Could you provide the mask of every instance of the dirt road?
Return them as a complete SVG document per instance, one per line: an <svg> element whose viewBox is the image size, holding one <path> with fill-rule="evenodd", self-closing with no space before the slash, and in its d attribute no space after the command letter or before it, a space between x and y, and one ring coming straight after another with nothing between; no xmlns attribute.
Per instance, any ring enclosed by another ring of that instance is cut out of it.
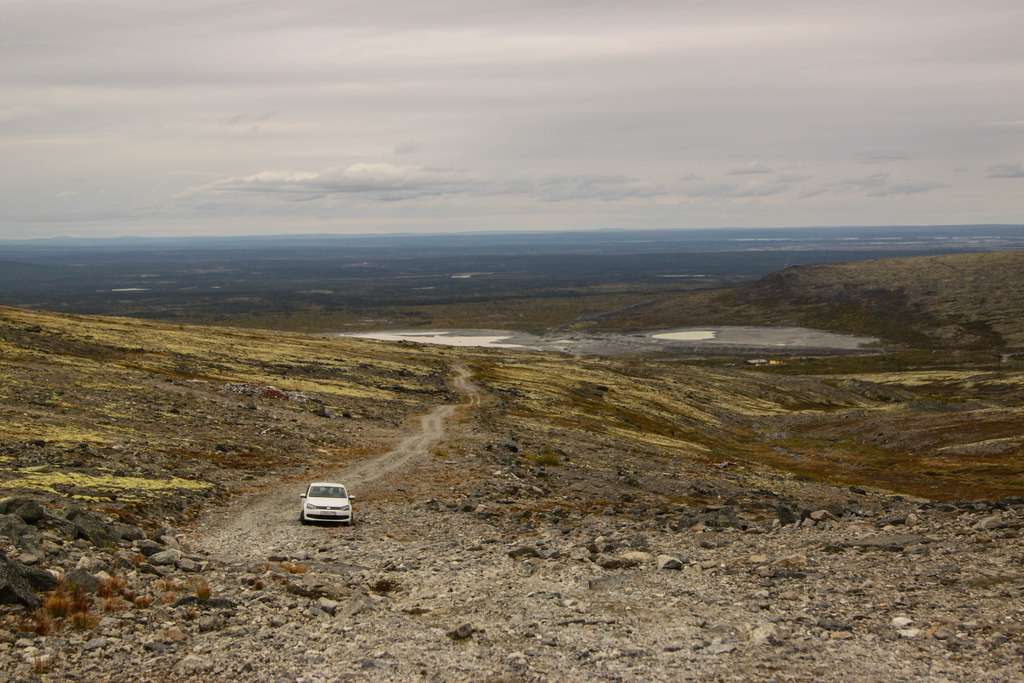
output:
<svg viewBox="0 0 1024 683"><path fill-rule="evenodd" d="M303 528L298 522L299 496L305 485L288 484L275 489L243 497L225 509L214 514L192 535L192 543L216 556L231 555L245 557L262 556L275 545L290 545L315 540L317 533ZM470 381L471 374L465 366L457 366L451 386L463 396L463 403L438 406L420 418L420 429L406 437L392 451L342 470L323 474L323 478L340 480L356 493L363 486L397 471L429 453L445 436L450 420L460 408L472 408L480 404L483 392ZM356 519L360 518L356 504Z"/></svg>

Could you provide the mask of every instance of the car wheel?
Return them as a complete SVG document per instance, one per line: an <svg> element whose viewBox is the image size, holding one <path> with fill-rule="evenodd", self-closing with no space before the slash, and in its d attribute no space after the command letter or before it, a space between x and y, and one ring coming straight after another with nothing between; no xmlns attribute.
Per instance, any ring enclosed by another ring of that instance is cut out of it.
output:
<svg viewBox="0 0 1024 683"><path fill-rule="evenodd" d="M305 517L303 513L300 513L300 517L299 520L302 525L307 525L310 523Z"/></svg>
<svg viewBox="0 0 1024 683"><path fill-rule="evenodd" d="M355 519L354 521L354 516L350 516L350 517L347 521L343 523L346 526L350 526L354 525Z"/></svg>

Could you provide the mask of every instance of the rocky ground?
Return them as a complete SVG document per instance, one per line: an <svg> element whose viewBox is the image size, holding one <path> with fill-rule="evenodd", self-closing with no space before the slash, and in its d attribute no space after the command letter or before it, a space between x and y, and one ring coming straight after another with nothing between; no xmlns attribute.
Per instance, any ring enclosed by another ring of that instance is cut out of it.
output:
<svg viewBox="0 0 1024 683"><path fill-rule="evenodd" d="M633 487L603 487L604 508L580 505L567 466L525 467L514 457L525 445L481 427L474 417L481 395L461 377L465 408L443 405L395 432L395 448L336 470L357 497L355 527L301 526L297 518L301 483L287 480L238 498L190 527L143 529L54 498L42 507L30 497L14 496L0 501L0 580L5 601L0 630L0 680L158 681L247 679L254 681L435 680L518 680L1009 681L1024 678L1024 551L1021 547L1024 500L936 502L862 488L836 487L763 475L755 491L723 476L714 495L698 505L648 503ZM437 444L458 436L460 449L437 449Z"/></svg>

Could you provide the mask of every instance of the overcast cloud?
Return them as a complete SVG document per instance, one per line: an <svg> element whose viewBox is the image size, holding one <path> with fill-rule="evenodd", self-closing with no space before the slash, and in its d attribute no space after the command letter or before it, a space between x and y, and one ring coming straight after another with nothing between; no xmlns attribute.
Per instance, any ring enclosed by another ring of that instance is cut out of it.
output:
<svg viewBox="0 0 1024 683"><path fill-rule="evenodd" d="M1024 4L1020 0L706 1L485 1L192 0L0 1L0 237L421 231L1024 222Z"/></svg>

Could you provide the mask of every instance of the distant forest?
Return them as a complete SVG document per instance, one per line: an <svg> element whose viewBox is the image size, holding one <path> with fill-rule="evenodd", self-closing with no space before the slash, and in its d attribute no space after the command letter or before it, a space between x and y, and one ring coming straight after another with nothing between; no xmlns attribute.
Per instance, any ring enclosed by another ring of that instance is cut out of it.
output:
<svg viewBox="0 0 1024 683"><path fill-rule="evenodd" d="M0 241L0 304L83 314L122 315L192 322L314 329L327 325L338 329L369 326L382 315L392 322L397 310L408 324L435 324L438 315L413 315L416 308L463 307L506 327L516 321L501 314L504 303L523 312L544 302L602 297L599 308L627 306L652 295L741 285L790 266L906 256L1015 249L1024 249L1024 226L984 226L685 230L427 235L73 239ZM575 308L522 322L531 325L558 324L581 311Z"/></svg>

